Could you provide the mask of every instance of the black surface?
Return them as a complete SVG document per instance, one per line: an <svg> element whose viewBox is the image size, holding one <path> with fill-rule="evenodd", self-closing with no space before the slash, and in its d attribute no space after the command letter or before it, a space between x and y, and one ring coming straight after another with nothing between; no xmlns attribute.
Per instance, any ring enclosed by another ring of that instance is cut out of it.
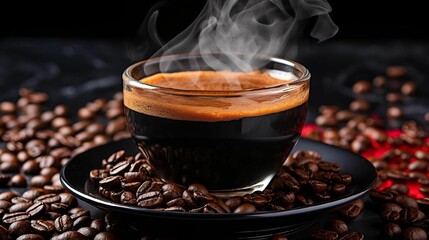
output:
<svg viewBox="0 0 429 240"><path fill-rule="evenodd" d="M61 171L61 180L65 188L78 198L98 208L133 217L144 226L161 231L163 226L169 226L170 233L190 233L194 229L208 231L215 225L219 229L217 233L240 238L252 238L268 236L274 233L292 233L303 227L305 227L331 210L363 196L368 192L375 182L376 174L373 165L361 156L343 149L306 139L301 139L294 149L314 150L322 154L324 160L337 163L341 166L341 172L352 175L353 181L348 187L348 191L342 196L331 201L307 207L300 207L285 211L276 211L260 212L249 214L209 214L197 213L165 212L133 206L122 205L103 198L98 192L98 187L88 180L89 172L93 169L101 169L101 160L108 157L116 151L125 149L128 155L134 155L138 151L136 145L132 139L127 139L94 148L71 158Z"/></svg>

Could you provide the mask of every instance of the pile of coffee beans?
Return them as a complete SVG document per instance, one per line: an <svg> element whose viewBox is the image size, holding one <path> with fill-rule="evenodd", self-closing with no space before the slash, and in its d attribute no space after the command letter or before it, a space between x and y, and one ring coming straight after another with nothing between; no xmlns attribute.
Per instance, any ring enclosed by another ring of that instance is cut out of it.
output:
<svg viewBox="0 0 429 240"><path fill-rule="evenodd" d="M267 189L242 196L234 196L227 199L221 199L209 193L206 187L198 183L191 184L185 188L175 184L163 182L154 173L154 169L147 160L139 153L135 156L127 156L123 149L114 153L106 159L100 159L103 169L93 169L89 174L90 181L97 185L100 195L112 201L122 204L165 211L174 211L200 213L249 213L260 211L286 210L299 206L308 206L332 200L341 196L347 192L347 187L352 181L351 175L340 172L340 166L335 163L323 161L321 155L317 152L300 150L291 155L269 185Z"/></svg>
<svg viewBox="0 0 429 240"><path fill-rule="evenodd" d="M59 172L62 166L74 155L95 146L104 144L110 141L130 137L124 123L124 119L121 94L116 94L111 100L99 99L89 102L74 114L64 105L57 105L49 108L47 93L33 91L22 87L19 91L19 98L16 102L8 101L0 102L0 136L2 141L0 149L0 189L4 189L0 194L0 239L70 239L118 239L111 227L107 217L92 217L88 210L78 206L78 202L74 196L64 190L59 179Z"/></svg>
<svg viewBox="0 0 429 240"><path fill-rule="evenodd" d="M426 124L429 113L425 113L422 119L407 119L403 112L404 104L412 101L413 96L419 93L415 83L407 75L407 68L400 66L391 66L386 68L385 74L373 76L373 80L357 80L352 87L355 98L351 102L348 108L343 108L333 105L322 105L319 109L320 115L315 118L315 126L309 126L303 136L351 150L362 155L372 162L378 173L378 182L370 194L370 200L379 214L384 226L380 233L380 237L384 239L427 239L427 221L429 197L429 179L427 175L429 155L429 141ZM317 239L338 239L326 237L316 237L325 234L317 231L312 236ZM371 101L371 99L381 99L385 101ZM330 236L336 235L330 232Z"/></svg>

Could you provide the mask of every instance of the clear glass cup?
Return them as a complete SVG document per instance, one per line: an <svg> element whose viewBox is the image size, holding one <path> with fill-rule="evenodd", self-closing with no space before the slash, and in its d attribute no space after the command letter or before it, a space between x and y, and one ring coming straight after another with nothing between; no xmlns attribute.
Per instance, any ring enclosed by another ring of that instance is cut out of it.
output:
<svg viewBox="0 0 429 240"><path fill-rule="evenodd" d="M302 65L293 61L270 57L258 57L253 59L253 63L259 67L250 72L241 72L237 70L219 71L213 70L205 61L207 54L187 54L166 56L138 62L128 67L123 74L124 103L127 125L139 149L149 160L154 167L157 175L164 180L186 187L194 183L200 183L207 187L210 193L223 197L245 194L264 189L278 171L299 139L306 118L310 84L310 72ZM221 60L224 56L228 60L223 54L217 54Z"/></svg>

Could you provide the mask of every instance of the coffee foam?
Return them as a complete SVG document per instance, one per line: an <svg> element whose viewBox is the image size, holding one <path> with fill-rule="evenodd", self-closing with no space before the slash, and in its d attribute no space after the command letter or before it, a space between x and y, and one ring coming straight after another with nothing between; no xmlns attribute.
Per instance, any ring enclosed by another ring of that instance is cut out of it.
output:
<svg viewBox="0 0 429 240"><path fill-rule="evenodd" d="M158 117L180 120L199 121L206 121L210 122L219 121L225 121L239 119L246 117L258 116L283 111L300 105L304 103L308 100L309 90L309 82L305 81L299 84L294 84L289 86L285 85L297 78L289 75L289 79L281 79L272 77L269 72L257 72L247 73L237 72L196 71L192 72L161 73L139 80L148 85L177 89L198 91L202 90L217 91L226 95L232 91L243 90L250 90L280 86L272 89L284 88L288 88L288 90L274 92L269 94L245 94L239 97L214 97L210 96L196 97L185 96L177 94L170 94L156 90L152 90L140 89L133 87L131 91L124 88L124 102L125 106L135 111ZM269 92L274 90L265 89Z"/></svg>

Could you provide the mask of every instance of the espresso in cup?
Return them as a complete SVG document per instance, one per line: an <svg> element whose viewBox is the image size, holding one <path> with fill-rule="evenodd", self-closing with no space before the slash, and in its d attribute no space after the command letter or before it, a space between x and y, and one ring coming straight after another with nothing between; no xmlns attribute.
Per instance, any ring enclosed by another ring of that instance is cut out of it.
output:
<svg viewBox="0 0 429 240"><path fill-rule="evenodd" d="M124 101L127 124L140 150L152 163L158 176L168 182L172 182L185 186L195 183L204 184L212 193L220 195L247 193L264 189L283 163L298 140L306 118L309 87L309 80L300 81L301 77L267 69L248 72L218 71L205 70L164 73L156 73L145 77L139 63L130 67L124 77Z"/></svg>

